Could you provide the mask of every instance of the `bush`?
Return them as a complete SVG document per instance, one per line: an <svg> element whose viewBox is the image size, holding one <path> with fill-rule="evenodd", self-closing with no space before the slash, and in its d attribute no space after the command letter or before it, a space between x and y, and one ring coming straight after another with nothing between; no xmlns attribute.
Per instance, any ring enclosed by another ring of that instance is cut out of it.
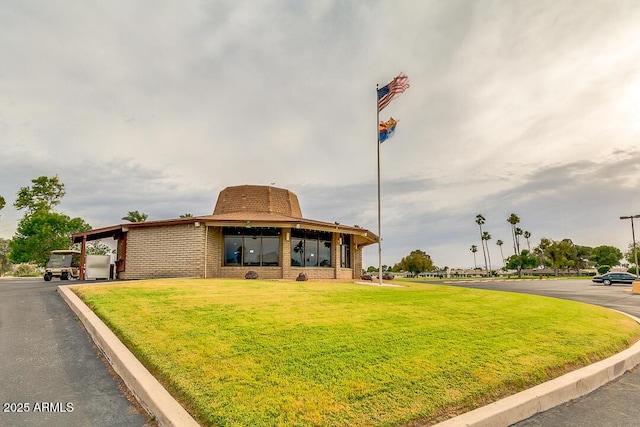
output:
<svg viewBox="0 0 640 427"><path fill-rule="evenodd" d="M383 273L383 276L382 276L384 280L392 280L394 279L394 275L390 273Z"/></svg>
<svg viewBox="0 0 640 427"><path fill-rule="evenodd" d="M258 279L258 274L256 271L250 270L252 271L248 271L245 276L245 279L249 279L251 280Z"/></svg>
<svg viewBox="0 0 640 427"><path fill-rule="evenodd" d="M609 265L602 265L597 268L598 273L600 274L604 274L608 272L611 268Z"/></svg>
<svg viewBox="0 0 640 427"><path fill-rule="evenodd" d="M19 277L35 277L40 276L41 272L37 265L33 264L27 264L23 263L18 265L14 267L14 273L13 271L14 276Z"/></svg>

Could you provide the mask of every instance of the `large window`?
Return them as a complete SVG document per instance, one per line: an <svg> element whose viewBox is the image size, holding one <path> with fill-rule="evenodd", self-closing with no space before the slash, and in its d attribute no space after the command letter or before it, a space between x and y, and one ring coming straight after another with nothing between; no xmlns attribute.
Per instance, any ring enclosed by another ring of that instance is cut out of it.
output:
<svg viewBox="0 0 640 427"><path fill-rule="evenodd" d="M280 229L272 228L223 228L224 242L224 266L279 266Z"/></svg>
<svg viewBox="0 0 640 427"><path fill-rule="evenodd" d="M291 265L301 267L332 267L331 252L331 233L322 232L307 230L300 230L294 229L291 233Z"/></svg>

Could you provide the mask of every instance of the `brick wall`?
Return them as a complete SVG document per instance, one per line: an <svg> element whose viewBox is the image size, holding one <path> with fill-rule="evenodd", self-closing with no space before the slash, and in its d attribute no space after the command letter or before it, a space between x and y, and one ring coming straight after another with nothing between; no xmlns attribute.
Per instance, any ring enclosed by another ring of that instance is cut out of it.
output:
<svg viewBox="0 0 640 427"><path fill-rule="evenodd" d="M202 277L204 270L204 246L205 230L204 226L197 227L193 224L183 225L134 228L129 230L127 238L126 263L126 270L119 274L119 278L127 280L132 279L163 278L172 277Z"/></svg>
<svg viewBox="0 0 640 427"><path fill-rule="evenodd" d="M190 224L184 225L131 228L127 237L126 270L119 273L119 278L127 280L134 279L163 278L173 277L244 278L246 273L251 270L256 271L261 279L287 279L294 280L302 271L311 279L351 279L360 277L362 266L362 249L352 245L351 256L352 269L340 268L339 234L334 233L332 240L332 262L335 267L291 267L291 229L283 229L281 235L280 267L224 267L223 262L224 241L221 227L197 227Z"/></svg>

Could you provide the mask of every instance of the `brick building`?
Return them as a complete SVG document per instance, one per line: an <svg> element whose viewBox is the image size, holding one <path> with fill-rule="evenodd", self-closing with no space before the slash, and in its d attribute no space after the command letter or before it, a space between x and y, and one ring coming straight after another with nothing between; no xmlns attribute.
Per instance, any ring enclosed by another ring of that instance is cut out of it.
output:
<svg viewBox="0 0 640 427"><path fill-rule="evenodd" d="M139 279L177 277L222 278L243 278L249 270L256 271L261 279L294 279L303 271L310 279L358 279L362 270L362 247L377 242L377 236L368 230L356 226L352 227L303 218L297 196L289 190L267 186L244 185L226 188L220 193L212 215L137 223L128 223L74 234L72 238L75 243L81 243L83 258L87 241L108 238L117 240L116 272L119 279Z"/></svg>

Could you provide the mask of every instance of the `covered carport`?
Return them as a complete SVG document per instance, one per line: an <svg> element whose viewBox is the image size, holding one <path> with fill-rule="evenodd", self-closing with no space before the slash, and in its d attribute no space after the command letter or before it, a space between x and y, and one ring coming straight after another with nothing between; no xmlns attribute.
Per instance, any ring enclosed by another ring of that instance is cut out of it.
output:
<svg viewBox="0 0 640 427"><path fill-rule="evenodd" d="M128 228L122 225L113 226L84 232L76 233L72 235L72 242L81 244L81 252L80 265L84 267L80 269L79 277L80 281L85 279L86 249L87 242L111 238L117 241L116 257L116 274L120 271L124 271L124 265L126 257L126 239Z"/></svg>

